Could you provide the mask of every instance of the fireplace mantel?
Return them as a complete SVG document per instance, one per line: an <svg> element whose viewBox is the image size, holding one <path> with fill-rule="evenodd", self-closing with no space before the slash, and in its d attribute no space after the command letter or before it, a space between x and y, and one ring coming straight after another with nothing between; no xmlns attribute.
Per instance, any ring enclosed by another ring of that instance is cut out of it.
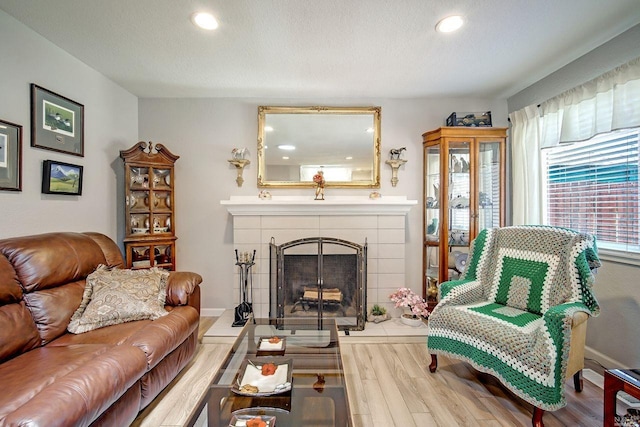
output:
<svg viewBox="0 0 640 427"><path fill-rule="evenodd" d="M327 197L323 200L316 200L311 196L274 196L270 199L262 199L256 196L231 196L229 200L223 200L219 203L225 206L231 215L236 216L250 215L252 216L301 215L397 215L402 214L406 215L413 206L417 205L417 200L409 200L404 196L386 196L376 199L372 199L366 196L337 196Z"/></svg>

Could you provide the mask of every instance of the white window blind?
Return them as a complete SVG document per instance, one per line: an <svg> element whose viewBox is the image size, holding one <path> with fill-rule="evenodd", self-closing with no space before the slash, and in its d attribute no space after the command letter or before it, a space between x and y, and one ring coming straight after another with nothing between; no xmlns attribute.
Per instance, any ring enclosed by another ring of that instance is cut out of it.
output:
<svg viewBox="0 0 640 427"><path fill-rule="evenodd" d="M546 198L545 215L547 224L569 228L593 234L597 237L598 246L602 248L638 253L640 249L638 172L639 162L640 128L630 130L616 131L597 136L587 141L575 144L557 146L544 150L546 165Z"/></svg>

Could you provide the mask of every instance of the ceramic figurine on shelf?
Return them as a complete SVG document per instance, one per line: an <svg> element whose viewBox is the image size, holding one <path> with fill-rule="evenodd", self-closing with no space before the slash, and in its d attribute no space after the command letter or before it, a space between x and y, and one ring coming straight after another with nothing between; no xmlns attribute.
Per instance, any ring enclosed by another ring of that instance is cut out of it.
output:
<svg viewBox="0 0 640 427"><path fill-rule="evenodd" d="M460 209L469 207L469 199L470 198L459 195L458 196L450 201L450 207L452 208L456 208Z"/></svg>
<svg viewBox="0 0 640 427"><path fill-rule="evenodd" d="M461 155L460 159L461 167L461 172L469 172L470 168L469 162L463 157Z"/></svg>
<svg viewBox="0 0 640 427"><path fill-rule="evenodd" d="M427 231L426 229L427 234L433 235L436 233L438 224L438 218L433 218L431 223L427 226Z"/></svg>
<svg viewBox="0 0 640 427"><path fill-rule="evenodd" d="M483 192L480 192L479 195L479 204L481 207L492 206L492 202L487 194Z"/></svg>
<svg viewBox="0 0 640 427"><path fill-rule="evenodd" d="M250 153L249 152L248 148L244 147L246 148L233 148L232 151L232 156L234 160L243 160L248 158Z"/></svg>
<svg viewBox="0 0 640 427"><path fill-rule="evenodd" d="M453 155L451 161L452 159L452 164L451 168L453 172L462 172L462 165L461 163L455 155Z"/></svg>
<svg viewBox="0 0 640 427"><path fill-rule="evenodd" d="M320 170L314 175L313 180L316 185L315 196L315 200L324 200L324 189L325 183L324 174L322 170Z"/></svg>
<svg viewBox="0 0 640 427"><path fill-rule="evenodd" d="M440 195L440 188L439 184L435 183L437 184L433 184L434 192L435 193L434 202L432 207L439 207Z"/></svg>
<svg viewBox="0 0 640 427"><path fill-rule="evenodd" d="M426 208L435 208L436 206L435 200L433 197L429 196L426 199Z"/></svg>
<svg viewBox="0 0 640 427"><path fill-rule="evenodd" d="M402 148L392 149L390 151L390 160L399 160L402 154L402 152L406 150L406 147L400 147Z"/></svg>

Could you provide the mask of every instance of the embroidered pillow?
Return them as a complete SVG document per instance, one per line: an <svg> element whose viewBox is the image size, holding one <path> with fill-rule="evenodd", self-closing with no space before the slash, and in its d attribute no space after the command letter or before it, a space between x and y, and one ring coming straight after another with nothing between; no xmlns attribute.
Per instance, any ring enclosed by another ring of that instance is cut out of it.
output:
<svg viewBox="0 0 640 427"><path fill-rule="evenodd" d="M138 320L149 319L154 320L169 313L164 308L166 296L167 280L169 273L155 267L148 270L132 270L112 269L100 264L96 270L87 277L86 284L81 304L72 317L67 329L71 333L81 333L107 326Z"/></svg>

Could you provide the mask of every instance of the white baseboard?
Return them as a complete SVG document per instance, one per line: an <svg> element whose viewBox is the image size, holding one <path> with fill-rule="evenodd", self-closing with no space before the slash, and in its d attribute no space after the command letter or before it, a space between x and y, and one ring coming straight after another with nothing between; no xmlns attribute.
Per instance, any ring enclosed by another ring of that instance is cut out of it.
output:
<svg viewBox="0 0 640 427"><path fill-rule="evenodd" d="M588 346L585 346L585 358L593 359L599 362L603 366L607 369L629 369L630 367L626 366L622 363Z"/></svg>
<svg viewBox="0 0 640 427"><path fill-rule="evenodd" d="M201 308L201 313L200 311L201 316L206 317L219 317L224 313L226 309L222 308Z"/></svg>

